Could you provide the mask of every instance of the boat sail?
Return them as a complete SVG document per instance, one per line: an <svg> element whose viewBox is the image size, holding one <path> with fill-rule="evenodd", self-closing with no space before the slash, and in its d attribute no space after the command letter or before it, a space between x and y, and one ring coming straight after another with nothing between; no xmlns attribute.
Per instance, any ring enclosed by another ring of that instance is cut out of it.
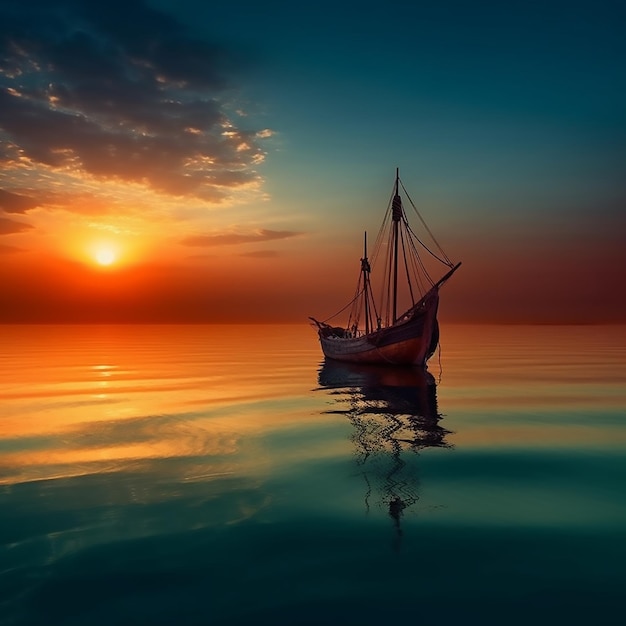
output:
<svg viewBox="0 0 626 626"><path fill-rule="evenodd" d="M364 250L355 297L336 314L323 321L310 317L317 329L323 353L327 358L345 362L377 364L426 366L426 362L435 353L439 340L439 328L437 318L440 288L461 265L450 260L436 240L409 196L396 170L394 187L370 260L367 248L367 232L364 237ZM420 238L409 224L402 197L406 199L421 223L426 235ZM328 322L345 311L350 311L345 326L332 325ZM373 268L384 265L379 284L372 280ZM437 263L440 278L433 279L432 263ZM406 308L398 315L398 308L403 300Z"/></svg>

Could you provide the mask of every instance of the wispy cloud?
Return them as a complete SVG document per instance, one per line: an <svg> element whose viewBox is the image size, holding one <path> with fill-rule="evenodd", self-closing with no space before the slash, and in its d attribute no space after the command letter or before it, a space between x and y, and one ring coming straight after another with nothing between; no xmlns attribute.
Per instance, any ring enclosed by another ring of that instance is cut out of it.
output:
<svg viewBox="0 0 626 626"><path fill-rule="evenodd" d="M185 238L180 242L184 245L189 246L207 247L242 244L284 239L295 237L304 233L296 231L278 231L266 229L262 229L249 233L228 232L222 233L206 234L190 236Z"/></svg>
<svg viewBox="0 0 626 626"><path fill-rule="evenodd" d="M23 249L16 246L9 245L0 243L0 255L11 254L12 254L25 251Z"/></svg>
<svg viewBox="0 0 626 626"><path fill-rule="evenodd" d="M280 255L277 250L258 250L257 251L253 251L241 253L239 256L255 258L274 258Z"/></svg>
<svg viewBox="0 0 626 626"><path fill-rule="evenodd" d="M0 235L5 235L19 233L32 229L32 225L25 223L6 218L0 218Z"/></svg>
<svg viewBox="0 0 626 626"><path fill-rule="evenodd" d="M235 79L244 62L233 51L193 36L183 24L167 14L147 6L142 0L113 0L105 3L74 0L35 0L30 3L4 1L0 10L0 136L4 139L0 153L0 164L3 168L40 167L106 180L113 179L143 184L160 193L195 197L218 203L238 188L261 184L254 166L265 158L262 141L272 133L266 129L246 130L236 127L237 113L227 107Z"/></svg>
<svg viewBox="0 0 626 626"><path fill-rule="evenodd" d="M24 213L28 210L38 206L39 202L31 198L27 197L1 189L0 190L0 209L7 213Z"/></svg>

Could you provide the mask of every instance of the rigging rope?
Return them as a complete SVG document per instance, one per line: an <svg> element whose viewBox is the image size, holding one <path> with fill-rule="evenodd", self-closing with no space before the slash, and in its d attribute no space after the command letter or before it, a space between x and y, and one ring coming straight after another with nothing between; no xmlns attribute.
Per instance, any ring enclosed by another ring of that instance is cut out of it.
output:
<svg viewBox="0 0 626 626"><path fill-rule="evenodd" d="M424 227L439 250L441 254L446 260L444 263L452 267L453 263L449 258L430 230L411 198L403 184L402 181L399 181L406 196L414 210ZM435 255L431 251L431 254Z"/></svg>
<svg viewBox="0 0 626 626"><path fill-rule="evenodd" d="M414 246L414 242L411 241L412 248L412 254L410 258L412 266L413 275L416 277L420 294L423 295L428 289L425 283L428 282L432 287L433 282L428 273L417 250Z"/></svg>
<svg viewBox="0 0 626 626"><path fill-rule="evenodd" d="M349 302L341 309L334 314L322 321L322 323L326 323L330 320L334 318L338 315L344 311L349 307L362 295L363 291L363 290L357 292L353 299Z"/></svg>
<svg viewBox="0 0 626 626"><path fill-rule="evenodd" d="M414 239L410 238L411 245L414 253L414 257L417 261L425 278L427 279L431 286L435 283L434 282L429 273L422 260L421 256L416 248ZM406 226L409 231L412 232L407 221ZM422 243L419 238L415 237L420 244ZM419 269L415 272L419 275Z"/></svg>
<svg viewBox="0 0 626 626"><path fill-rule="evenodd" d="M413 236L416 241L432 256L436 259L443 264L449 267L453 267L454 263L448 259L448 258L445 254L441 255L444 256L444 260L437 255L431 250L426 245L412 229L407 221L406 226L407 228Z"/></svg>
<svg viewBox="0 0 626 626"><path fill-rule="evenodd" d="M373 251L371 257L373 265L377 258L381 248L384 237L385 231L387 230L388 226L392 213L392 206L394 194L393 191L389 199L385 215L382 223L380 227L374 244Z"/></svg>
<svg viewBox="0 0 626 626"><path fill-rule="evenodd" d="M411 304L413 305L415 304L415 300L413 291L413 287L409 270L407 259L406 250L403 231L400 231L402 246L402 250L407 282L411 299Z"/></svg>

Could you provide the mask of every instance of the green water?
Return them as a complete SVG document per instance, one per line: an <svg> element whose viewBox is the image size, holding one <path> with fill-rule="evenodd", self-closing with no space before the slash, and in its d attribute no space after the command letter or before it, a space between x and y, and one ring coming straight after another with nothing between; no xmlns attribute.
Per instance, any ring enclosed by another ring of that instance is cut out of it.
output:
<svg viewBox="0 0 626 626"><path fill-rule="evenodd" d="M288 327L0 327L0 624L376 624L399 620L419 624L622 624L626 569L626 333L623 327L442 327L442 351L432 360L428 377L409 370L344 367L322 362L314 333L305 326Z"/></svg>

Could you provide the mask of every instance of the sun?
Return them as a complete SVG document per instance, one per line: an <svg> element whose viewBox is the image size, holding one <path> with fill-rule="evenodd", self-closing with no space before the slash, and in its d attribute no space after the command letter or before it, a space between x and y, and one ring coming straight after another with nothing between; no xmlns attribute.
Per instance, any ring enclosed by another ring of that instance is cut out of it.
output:
<svg viewBox="0 0 626 626"><path fill-rule="evenodd" d="M111 247L99 247L94 253L94 257L97 264L103 266L109 266L115 263L117 259L117 254L115 250Z"/></svg>
<svg viewBox="0 0 626 626"><path fill-rule="evenodd" d="M103 274L115 273L137 260L137 248L132 241L128 242L128 237L115 236L97 233L94 237L92 233L77 232L75 236L68 238L65 250L69 257Z"/></svg>

